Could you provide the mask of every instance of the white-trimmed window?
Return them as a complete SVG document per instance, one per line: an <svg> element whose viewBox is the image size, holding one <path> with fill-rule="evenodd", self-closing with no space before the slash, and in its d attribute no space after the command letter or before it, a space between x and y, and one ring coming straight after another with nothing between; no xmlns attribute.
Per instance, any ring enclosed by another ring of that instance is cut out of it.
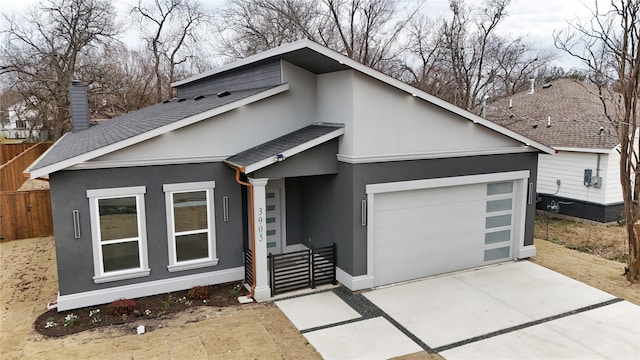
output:
<svg viewBox="0 0 640 360"><path fill-rule="evenodd" d="M200 182L173 184L165 184L163 188L165 195L167 218L167 232L169 243L169 263L168 268L170 272L217 265L215 227L214 194L215 184L214 180L206 182Z"/></svg>
<svg viewBox="0 0 640 360"><path fill-rule="evenodd" d="M150 272L148 264L145 210L144 195L147 189L143 186L131 187L86 190L89 201L94 261L94 283L101 283L138 277L148 276Z"/></svg>

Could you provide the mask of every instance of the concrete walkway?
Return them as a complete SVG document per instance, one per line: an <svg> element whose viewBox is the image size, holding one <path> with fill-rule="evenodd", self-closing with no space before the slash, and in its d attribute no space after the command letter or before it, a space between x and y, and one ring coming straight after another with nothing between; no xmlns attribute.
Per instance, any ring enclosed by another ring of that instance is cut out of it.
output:
<svg viewBox="0 0 640 360"><path fill-rule="evenodd" d="M327 294L317 294L275 302L326 359L349 359L356 358L379 359L415 353L418 348L431 353L438 353L448 359L486 358L491 359L507 358L602 359L636 359L640 357L640 307L530 262L524 261L482 268L383 288L355 295L341 288Z"/></svg>
<svg viewBox="0 0 640 360"><path fill-rule="evenodd" d="M47 302L55 300L57 292L57 280L53 238L37 238L0 243L0 264L2 264L0 288L0 359L224 359L317 359L321 357L288 320L281 311L271 304L256 304L225 308L201 307L161 321L162 328L140 335L134 335L137 323L101 328L59 338L46 338L33 330L33 323L37 316L45 312Z"/></svg>

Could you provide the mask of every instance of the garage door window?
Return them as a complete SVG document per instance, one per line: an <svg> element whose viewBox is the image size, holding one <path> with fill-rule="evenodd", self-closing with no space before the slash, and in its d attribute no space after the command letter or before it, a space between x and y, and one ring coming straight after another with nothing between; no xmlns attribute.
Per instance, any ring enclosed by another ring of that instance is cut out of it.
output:
<svg viewBox="0 0 640 360"><path fill-rule="evenodd" d="M511 249L513 226L513 221L514 187L512 181L487 184L487 192L484 245L484 262L491 262L505 259L511 257Z"/></svg>

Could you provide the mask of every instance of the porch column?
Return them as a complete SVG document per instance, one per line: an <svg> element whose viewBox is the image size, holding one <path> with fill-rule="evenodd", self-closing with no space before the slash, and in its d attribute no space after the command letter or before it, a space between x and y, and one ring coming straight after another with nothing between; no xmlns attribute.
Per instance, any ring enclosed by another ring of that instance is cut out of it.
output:
<svg viewBox="0 0 640 360"><path fill-rule="evenodd" d="M256 266L256 274L254 274L256 285L253 298L257 301L264 301L270 299L271 293L268 278L267 248L266 231L266 202L265 187L268 181L267 178L256 179L248 178L253 187L253 214L255 237L255 247L253 250L253 255Z"/></svg>

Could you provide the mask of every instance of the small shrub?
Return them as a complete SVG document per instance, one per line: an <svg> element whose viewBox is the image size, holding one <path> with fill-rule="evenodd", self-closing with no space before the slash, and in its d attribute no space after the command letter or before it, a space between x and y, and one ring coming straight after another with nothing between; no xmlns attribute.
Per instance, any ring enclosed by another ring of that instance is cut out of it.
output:
<svg viewBox="0 0 640 360"><path fill-rule="evenodd" d="M73 326L78 319L78 316L72 313L67 315L66 315L64 319L64 327Z"/></svg>
<svg viewBox="0 0 640 360"><path fill-rule="evenodd" d="M112 302L108 307L110 311L114 316L118 316L127 315L133 312L134 308L135 308L136 304L135 300L131 299L119 299Z"/></svg>
<svg viewBox="0 0 640 360"><path fill-rule="evenodd" d="M161 307L166 310L167 309L171 307L172 303L172 299L171 298L167 298L169 299L162 301Z"/></svg>
<svg viewBox="0 0 640 360"><path fill-rule="evenodd" d="M58 326L58 324L59 323L55 322L54 318L48 318L46 324L45 323L45 328L54 328Z"/></svg>
<svg viewBox="0 0 640 360"><path fill-rule="evenodd" d="M189 290L188 295L189 299L194 300L204 300L208 298L209 294L209 290L207 286L194 286Z"/></svg>
<svg viewBox="0 0 640 360"><path fill-rule="evenodd" d="M101 322L100 313L100 309L93 309L95 310L90 310L89 316L93 324Z"/></svg>
<svg viewBox="0 0 640 360"><path fill-rule="evenodd" d="M237 297L239 294L241 290L241 285L239 284L237 284L233 286L230 291L230 296L233 298Z"/></svg>

